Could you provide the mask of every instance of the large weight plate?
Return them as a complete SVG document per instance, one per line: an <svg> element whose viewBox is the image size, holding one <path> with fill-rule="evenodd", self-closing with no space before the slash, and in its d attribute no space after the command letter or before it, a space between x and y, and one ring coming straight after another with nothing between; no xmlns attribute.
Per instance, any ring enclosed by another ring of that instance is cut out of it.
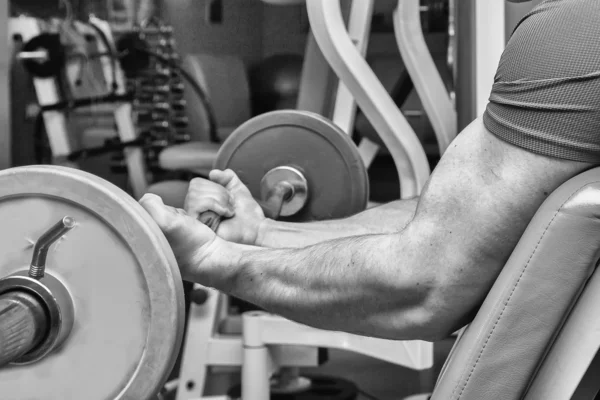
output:
<svg viewBox="0 0 600 400"><path fill-rule="evenodd" d="M248 187L255 198L260 198L260 182L264 175L273 168L283 166L291 166L301 171L308 183L308 202L296 215L285 219L296 221L305 221L342 218L364 210L367 204L369 192L368 177L365 166L355 145L345 133L331 122L318 114L303 111L285 110L271 112L257 116L238 127L222 145L215 164L216 169L233 169Z"/></svg>
<svg viewBox="0 0 600 400"><path fill-rule="evenodd" d="M75 322L70 335L61 347L39 362L22 366L10 366L0 370L0 399L7 400L37 399L52 400L82 399L91 400L147 400L158 391L172 368L182 340L184 313L182 282L174 256L160 229L137 202L115 186L95 176L73 169L50 166L32 166L9 169L0 173L0 277L25 269L31 260L33 244L41 234L67 214L76 220L76 226L54 245L48 254L46 271L62 281L72 295L75 311Z"/></svg>

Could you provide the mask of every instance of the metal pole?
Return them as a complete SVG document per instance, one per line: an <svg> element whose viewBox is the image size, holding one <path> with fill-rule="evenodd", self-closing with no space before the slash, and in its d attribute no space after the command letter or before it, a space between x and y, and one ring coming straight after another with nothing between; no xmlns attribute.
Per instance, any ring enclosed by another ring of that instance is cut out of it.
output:
<svg viewBox="0 0 600 400"><path fill-rule="evenodd" d="M0 60L0 155L0 170L12 167L12 133L10 117L11 108L10 105L10 68L12 60L12 46L9 40L8 17L9 19L9 1L5 1L0 9L0 21L3 27L0 31L0 44L2 44L2 49L1 54L5 54Z"/></svg>
<svg viewBox="0 0 600 400"><path fill-rule="evenodd" d="M43 339L48 329L45 309L35 296L22 291L12 291L4 294L0 296L0 367L15 361L28 352L35 348Z"/></svg>

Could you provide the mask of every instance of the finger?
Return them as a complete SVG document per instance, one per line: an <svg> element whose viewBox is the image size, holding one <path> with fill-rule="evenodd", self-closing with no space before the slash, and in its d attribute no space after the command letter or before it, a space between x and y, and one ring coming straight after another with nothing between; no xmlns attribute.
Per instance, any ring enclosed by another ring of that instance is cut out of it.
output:
<svg viewBox="0 0 600 400"><path fill-rule="evenodd" d="M236 173L230 169L223 170L225 171L218 170L214 170L209 173L209 177L212 181L220 184L225 187L229 190L233 192L241 190L245 192L250 193L245 184L241 181Z"/></svg>
<svg viewBox="0 0 600 400"><path fill-rule="evenodd" d="M147 193L138 201L141 205L155 222L162 231L166 234L176 230L179 228L179 224L183 222L187 216L187 213L183 210L163 204L162 198L154 194Z"/></svg>
<svg viewBox="0 0 600 400"><path fill-rule="evenodd" d="M233 199L231 195L227 189L222 184L201 178L195 178L190 181L190 184L188 190L188 196L201 196L206 197L215 196L216 199L224 204L229 204L233 205Z"/></svg>
<svg viewBox="0 0 600 400"><path fill-rule="evenodd" d="M175 209L164 204L162 200L159 196L152 194L146 194L138 201L142 206L164 232L171 230L176 222L176 219L179 215Z"/></svg>
<svg viewBox="0 0 600 400"><path fill-rule="evenodd" d="M191 195L190 198L186 198L185 205L185 211L190 215L195 217L200 214L206 211L213 211L218 214L225 217L230 218L234 216L234 212L233 207L228 200L228 199L224 201L224 199L218 200L213 197L202 196L201 198L191 198Z"/></svg>
<svg viewBox="0 0 600 400"><path fill-rule="evenodd" d="M214 186L214 182L210 180L198 177L196 177L191 180L189 184L189 188L192 188L203 189L206 187L210 188Z"/></svg>
<svg viewBox="0 0 600 400"><path fill-rule="evenodd" d="M188 213L192 214L209 210L213 210L223 216L232 217L234 213L234 203L231 195L227 189L213 182L209 182L211 185L206 185L202 188L194 187L190 187L184 201L184 208Z"/></svg>
<svg viewBox="0 0 600 400"><path fill-rule="evenodd" d="M226 187L236 175L231 169L221 170L216 169L209 172L209 179L214 182Z"/></svg>

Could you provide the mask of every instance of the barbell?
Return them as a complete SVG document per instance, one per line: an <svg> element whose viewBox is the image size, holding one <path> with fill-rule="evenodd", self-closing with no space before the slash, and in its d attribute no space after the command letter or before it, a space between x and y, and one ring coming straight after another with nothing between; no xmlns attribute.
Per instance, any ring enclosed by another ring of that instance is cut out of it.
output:
<svg viewBox="0 0 600 400"><path fill-rule="evenodd" d="M3 400L43 399L138 400L150 399L160 390L172 368L181 345L184 328L184 305L182 281L173 253L160 229L138 202L109 182L85 172L59 166L27 166L0 171L0 269L0 392ZM332 217L340 218L365 208L369 191L366 170L351 139L330 122L314 114L298 112L278 112L258 117L239 127L222 146L216 168L231 168L246 182L254 195L270 204L274 213L305 220ZM342 202L344 208L327 210Z"/></svg>

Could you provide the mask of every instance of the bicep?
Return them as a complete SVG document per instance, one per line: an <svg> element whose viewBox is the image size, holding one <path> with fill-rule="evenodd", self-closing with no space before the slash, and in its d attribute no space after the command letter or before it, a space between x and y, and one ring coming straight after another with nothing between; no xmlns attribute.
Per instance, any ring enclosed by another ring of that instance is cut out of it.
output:
<svg viewBox="0 0 600 400"><path fill-rule="evenodd" d="M472 312L477 309L506 262L531 219L545 198L566 180L589 168L590 164L557 159L535 154L502 141L487 131L480 119L466 128L453 142L438 165L423 192L411 225L419 239L419 247L425 251L431 249L431 255L426 267L436 282L436 289L429 300L430 306L441 315L447 315L458 326L466 322Z"/></svg>

